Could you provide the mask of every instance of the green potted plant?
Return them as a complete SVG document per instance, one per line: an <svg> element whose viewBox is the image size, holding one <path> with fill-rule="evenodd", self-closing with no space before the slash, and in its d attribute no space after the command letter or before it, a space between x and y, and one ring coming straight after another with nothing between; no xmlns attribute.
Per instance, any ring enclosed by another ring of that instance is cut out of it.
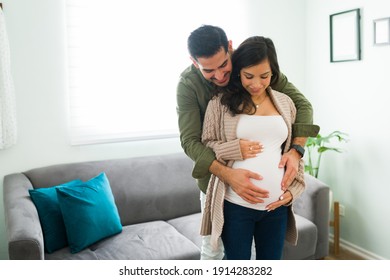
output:
<svg viewBox="0 0 390 280"><path fill-rule="evenodd" d="M327 151L333 151L341 153L343 151L337 147L332 147L328 145L334 140L338 140L338 142L349 142L348 134L340 131L334 131L329 134L325 136L318 134L317 137L309 137L307 141L305 146L307 151L307 159L305 162L305 171L316 178L318 178L319 169L323 153Z"/></svg>
<svg viewBox="0 0 390 280"><path fill-rule="evenodd" d="M334 131L329 134L325 136L318 134L317 137L309 137L305 146L307 151L307 158L305 161L305 172L317 178L323 153L327 151L334 151L340 153L342 152L342 149L329 145L336 140L339 142L349 142L348 134L340 131ZM339 254L340 225L339 216L339 210L340 210L338 201L333 201L333 220L329 223L334 229L334 250L335 256ZM330 204L333 200L333 195L331 190L330 195Z"/></svg>

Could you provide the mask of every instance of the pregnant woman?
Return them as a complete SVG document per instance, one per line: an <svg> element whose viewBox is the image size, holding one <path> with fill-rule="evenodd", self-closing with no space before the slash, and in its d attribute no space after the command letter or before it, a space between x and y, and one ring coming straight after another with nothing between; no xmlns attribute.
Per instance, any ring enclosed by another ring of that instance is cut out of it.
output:
<svg viewBox="0 0 390 280"><path fill-rule="evenodd" d="M273 90L270 86L272 82L278 79L279 69L276 52L273 42L268 38L257 36L246 39L233 53L232 58L233 69L229 83L208 105L203 126L202 142L213 149L218 160L234 168L246 169L261 175L263 179L252 181L268 195L261 198L263 202L254 204L245 201L230 187L213 175L209 183L203 215L201 235L211 235L211 243L215 246L220 235L225 248L226 259L250 259L253 239L256 247L256 259L281 259L285 239L295 245L297 241L297 231L291 203L304 191L304 177L303 161L301 160L296 178L284 193L281 188L281 182L285 170L278 167L282 154L291 148L292 125L295 119L296 110L291 99L284 94ZM261 143L261 145L251 145L254 143Z"/></svg>

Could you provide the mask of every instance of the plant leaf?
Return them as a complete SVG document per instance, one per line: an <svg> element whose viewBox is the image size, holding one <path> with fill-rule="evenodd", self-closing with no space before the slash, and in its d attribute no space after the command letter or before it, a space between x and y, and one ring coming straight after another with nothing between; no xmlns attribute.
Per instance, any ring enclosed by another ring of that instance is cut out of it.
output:
<svg viewBox="0 0 390 280"><path fill-rule="evenodd" d="M308 153L309 159L307 163L305 163L305 172L307 172L311 175L317 177L319 169L321 158L322 153L329 151L334 151L342 154L342 149L335 147L328 146L333 139L337 140L339 142L347 142L349 141L348 137L349 135L343 132L336 130L325 136L319 134L315 137L310 137L308 138L305 146L308 148ZM313 158L315 156L317 157L317 161L314 161ZM316 150L318 153L312 153L312 150Z"/></svg>
<svg viewBox="0 0 390 280"><path fill-rule="evenodd" d="M342 152L342 150L338 148L336 148L321 146L323 147L319 147L317 151L319 152L317 153L322 153L326 151L334 151L340 153Z"/></svg>

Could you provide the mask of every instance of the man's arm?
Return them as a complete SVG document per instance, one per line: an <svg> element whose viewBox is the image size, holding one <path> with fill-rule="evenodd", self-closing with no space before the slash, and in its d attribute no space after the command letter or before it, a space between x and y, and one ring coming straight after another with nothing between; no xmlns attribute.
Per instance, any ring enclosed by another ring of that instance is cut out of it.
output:
<svg viewBox="0 0 390 280"><path fill-rule="evenodd" d="M177 88L177 105L178 123L180 134L180 139L181 145L185 153L193 160L195 165L193 171L192 176L197 179L203 178L209 175L209 168L215 159L215 155L211 148L207 147L201 143L202 123L203 122L202 111L206 109L208 100L199 100L195 92L196 88L191 88L181 81Z"/></svg>
<svg viewBox="0 0 390 280"><path fill-rule="evenodd" d="M292 143L304 147L306 143L307 137L315 137L319 131L319 126L313 124L313 111L312 106L302 93L291 83L288 80L286 76L282 73L280 73L279 78L272 86L272 88L289 96L293 101L297 111L295 122L293 125L293 138ZM299 162L302 156L294 149L290 149L290 151L284 154L279 164L279 168L287 168L281 183L282 189L285 191L292 182L298 171Z"/></svg>
<svg viewBox="0 0 390 280"><path fill-rule="evenodd" d="M281 72L278 79L275 83L271 85L273 89L283 93L289 96L293 101L297 111L295 122L293 125L293 138L300 137L314 137L318 134L319 130L319 126L313 124L313 109L311 104L305 97L293 84L289 82L286 76Z"/></svg>

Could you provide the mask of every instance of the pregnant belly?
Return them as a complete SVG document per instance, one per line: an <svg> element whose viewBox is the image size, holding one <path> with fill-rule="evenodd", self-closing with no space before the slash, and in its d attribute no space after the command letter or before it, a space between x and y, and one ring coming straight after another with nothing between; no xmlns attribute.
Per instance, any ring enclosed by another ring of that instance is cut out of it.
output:
<svg viewBox="0 0 390 280"><path fill-rule="evenodd" d="M264 210L267 205L278 200L281 194L283 193L281 189L281 181L283 177L284 173L284 168L278 168L281 156L279 155L275 156L271 156L263 154L253 158L242 161L236 161L233 166L233 168L238 169L238 168L250 170L251 171L259 174L264 178L261 180L257 180L251 179L251 182L258 187L269 191L269 197L264 199L264 203L252 204L248 203L240 197L230 188L228 189L225 197L228 201L247 207L260 210Z"/></svg>

